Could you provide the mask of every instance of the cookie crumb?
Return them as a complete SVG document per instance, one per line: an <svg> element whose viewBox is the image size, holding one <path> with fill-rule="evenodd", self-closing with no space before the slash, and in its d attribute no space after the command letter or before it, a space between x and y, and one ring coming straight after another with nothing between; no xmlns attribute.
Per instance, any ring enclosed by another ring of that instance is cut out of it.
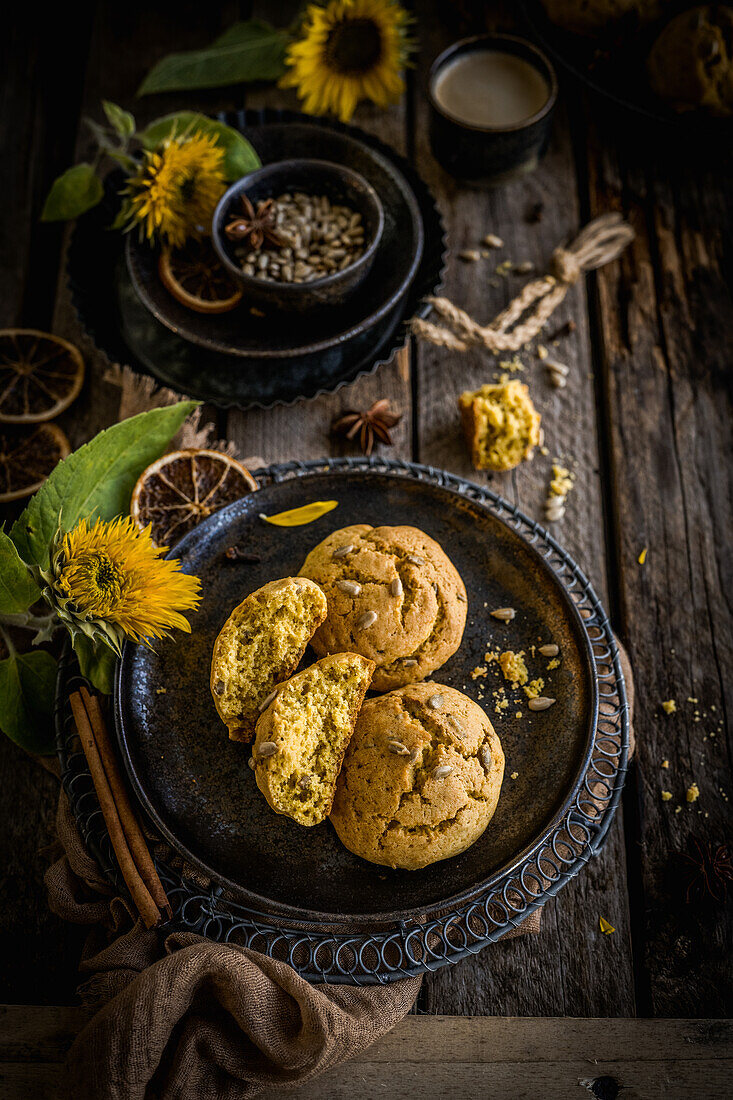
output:
<svg viewBox="0 0 733 1100"><path fill-rule="evenodd" d="M536 698L541 695L544 685L544 681L541 677L531 681L525 685L523 690L529 699Z"/></svg>
<svg viewBox="0 0 733 1100"><path fill-rule="evenodd" d="M516 780L514 779L518 778L519 773L516 771L515 771L511 773L511 779Z"/></svg>
<svg viewBox="0 0 733 1100"><path fill-rule="evenodd" d="M524 659L524 651L516 652L508 650L503 652L499 655L499 663L505 679L515 688L528 683L528 671Z"/></svg>
<svg viewBox="0 0 733 1100"><path fill-rule="evenodd" d="M667 715L670 715L676 712L677 708L676 703L674 699L669 699L661 703L662 708Z"/></svg>
<svg viewBox="0 0 733 1100"><path fill-rule="evenodd" d="M686 800L688 804L694 803L700 797L700 792L697 784L694 781L688 788L686 792Z"/></svg>
<svg viewBox="0 0 733 1100"><path fill-rule="evenodd" d="M669 768L669 761L670 760L666 759L662 762L661 766L662 768L667 769Z"/></svg>
<svg viewBox="0 0 733 1100"><path fill-rule="evenodd" d="M672 800L672 793L667 790L662 790L661 795L662 801L666 802Z"/></svg>

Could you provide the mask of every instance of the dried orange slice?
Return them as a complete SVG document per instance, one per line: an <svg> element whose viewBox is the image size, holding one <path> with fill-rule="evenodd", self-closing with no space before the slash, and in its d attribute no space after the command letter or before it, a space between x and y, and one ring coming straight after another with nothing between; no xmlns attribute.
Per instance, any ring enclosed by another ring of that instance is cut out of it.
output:
<svg viewBox="0 0 733 1100"><path fill-rule="evenodd" d="M152 523L152 538L158 546L172 546L203 519L259 487L243 464L218 451L190 449L169 453L158 459L142 473L133 491L130 507L131 517L142 530Z"/></svg>
<svg viewBox="0 0 733 1100"><path fill-rule="evenodd" d="M31 329L0 329L0 422L13 423L36 423L50 420L68 407L80 392L84 375L84 362L78 349L67 341L54 335Z"/></svg>
<svg viewBox="0 0 733 1100"><path fill-rule="evenodd" d="M65 434L54 424L45 424L32 428L9 428L0 433L0 502L5 503L31 495L40 487L58 463L70 454L70 444Z"/></svg>
<svg viewBox="0 0 733 1100"><path fill-rule="evenodd" d="M216 314L227 312L234 308L242 299L242 291L221 263L208 239L201 240L191 239L180 249L164 248L160 254L158 266L159 276L164 286L175 299L188 308L199 313Z"/></svg>

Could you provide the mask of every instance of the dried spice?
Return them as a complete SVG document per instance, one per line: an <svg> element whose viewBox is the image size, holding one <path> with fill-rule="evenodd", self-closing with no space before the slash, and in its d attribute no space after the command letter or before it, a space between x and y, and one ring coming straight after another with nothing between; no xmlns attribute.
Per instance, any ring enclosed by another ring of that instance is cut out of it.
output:
<svg viewBox="0 0 733 1100"><path fill-rule="evenodd" d="M225 233L229 239L240 243L248 239L252 249L259 249L266 242L278 247L285 245L284 238L279 234L275 226L276 210L274 200L270 198L258 203L256 210L247 195L241 194L241 202L244 214L231 219L225 228Z"/></svg>
<svg viewBox="0 0 733 1100"><path fill-rule="evenodd" d="M687 885L686 892L686 900L689 904L694 897L707 896L718 902L726 898L728 882L733 881L733 862L728 844L715 845L708 841L703 841L693 835L688 839L688 850L680 855L684 865Z"/></svg>
<svg viewBox="0 0 733 1100"><path fill-rule="evenodd" d="M334 500L327 501L316 501L302 506L269 516L261 513L258 518L272 525L282 527L295 527L311 523L338 506L338 501Z"/></svg>
<svg viewBox="0 0 733 1100"><path fill-rule="evenodd" d="M402 414L391 412L389 399L384 398L377 401L366 411L349 410L332 421L332 432L352 441L358 434L362 452L368 456L372 453L375 440L379 440L388 445L392 444L390 429L397 425L402 418Z"/></svg>
<svg viewBox="0 0 733 1100"><path fill-rule="evenodd" d="M261 556L241 549L234 544L225 550L224 555L225 560L229 562L242 562L254 564L259 564L262 560Z"/></svg>

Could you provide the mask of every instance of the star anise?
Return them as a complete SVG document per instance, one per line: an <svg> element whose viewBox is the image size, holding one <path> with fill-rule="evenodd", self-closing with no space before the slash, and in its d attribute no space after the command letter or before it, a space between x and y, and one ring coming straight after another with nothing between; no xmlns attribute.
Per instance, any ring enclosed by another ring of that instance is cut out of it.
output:
<svg viewBox="0 0 733 1100"><path fill-rule="evenodd" d="M689 904L693 895L707 895L717 902L723 900L727 893L728 882L733 881L733 863L728 845L724 844L715 846L707 841L702 841L693 835L688 839L688 852L680 854L684 863L687 883L686 900Z"/></svg>
<svg viewBox="0 0 733 1100"><path fill-rule="evenodd" d="M353 440L358 434L362 453L370 456L376 439L380 440L386 444L391 445L390 429L399 423L403 414L391 412L387 398L376 401L367 411L350 410L335 419L332 424L332 430L335 434L344 436L347 440Z"/></svg>
<svg viewBox="0 0 733 1100"><path fill-rule="evenodd" d="M256 210L248 197L242 193L241 200L244 214L232 218L225 228L226 235L233 241L242 242L249 238L250 246L254 249L260 249L266 241L280 248L287 243L285 239L275 228L275 217L276 209L272 197L258 203Z"/></svg>

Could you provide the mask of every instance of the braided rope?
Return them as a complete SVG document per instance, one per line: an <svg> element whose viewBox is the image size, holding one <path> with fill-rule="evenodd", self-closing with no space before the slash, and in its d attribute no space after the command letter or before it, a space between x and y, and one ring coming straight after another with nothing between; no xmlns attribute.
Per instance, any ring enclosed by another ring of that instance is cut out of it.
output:
<svg viewBox="0 0 733 1100"><path fill-rule="evenodd" d="M447 298L431 297L426 299L432 310L446 324L442 325L422 318L414 318L411 327L416 336L435 345L461 351L479 345L494 353L517 351L540 332L569 289L584 274L616 259L635 236L633 229L616 211L599 216L588 224L567 248L558 247L552 254L550 274L527 283L523 289L490 325L482 326Z"/></svg>

